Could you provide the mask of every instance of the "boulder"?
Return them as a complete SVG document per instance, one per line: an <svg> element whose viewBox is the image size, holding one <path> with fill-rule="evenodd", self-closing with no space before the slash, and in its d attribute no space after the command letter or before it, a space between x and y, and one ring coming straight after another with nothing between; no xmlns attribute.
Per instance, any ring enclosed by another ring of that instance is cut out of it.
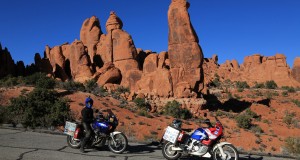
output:
<svg viewBox="0 0 300 160"><path fill-rule="evenodd" d="M114 67L110 69L105 72L106 73L100 74L102 75L98 78L97 83L98 85L103 86L108 83L119 83L120 79L121 79L121 75L120 70Z"/></svg>

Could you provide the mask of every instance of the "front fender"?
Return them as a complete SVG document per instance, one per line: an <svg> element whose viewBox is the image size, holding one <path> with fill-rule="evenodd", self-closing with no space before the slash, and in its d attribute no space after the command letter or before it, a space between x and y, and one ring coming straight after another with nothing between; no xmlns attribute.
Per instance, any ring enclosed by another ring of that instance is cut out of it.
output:
<svg viewBox="0 0 300 160"><path fill-rule="evenodd" d="M117 134L121 134L123 132L115 131L109 134L112 136L113 136Z"/></svg>

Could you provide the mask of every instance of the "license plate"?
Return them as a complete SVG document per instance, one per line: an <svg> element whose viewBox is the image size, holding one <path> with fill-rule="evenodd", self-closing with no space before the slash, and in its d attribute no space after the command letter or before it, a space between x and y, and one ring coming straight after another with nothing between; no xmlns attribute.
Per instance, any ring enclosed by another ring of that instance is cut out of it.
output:
<svg viewBox="0 0 300 160"><path fill-rule="evenodd" d="M71 136L75 136L74 135L77 125L76 123L71 123L73 122L66 121L64 132L66 134Z"/></svg>
<svg viewBox="0 0 300 160"><path fill-rule="evenodd" d="M163 136L163 139L172 143L175 143L178 137L180 131L176 129L169 126L168 126Z"/></svg>

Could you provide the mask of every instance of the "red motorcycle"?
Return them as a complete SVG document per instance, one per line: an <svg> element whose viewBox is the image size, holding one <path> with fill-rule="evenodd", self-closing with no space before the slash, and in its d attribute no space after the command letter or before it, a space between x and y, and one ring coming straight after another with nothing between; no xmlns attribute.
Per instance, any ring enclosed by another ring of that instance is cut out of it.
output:
<svg viewBox="0 0 300 160"><path fill-rule="evenodd" d="M164 157L169 160L173 160L177 159L183 155L181 154L185 154L209 158L213 157L214 160L238 160L239 156L237 150L231 143L227 142L219 142L223 138L224 132L224 128L220 121L215 116L216 122L215 126L212 125L209 119L206 119L204 122L210 127L204 128L198 128L191 134L186 133L181 127L182 121L180 120L174 120L171 126L168 126L163 136L165 143L163 144L162 151ZM205 118L208 115L204 114Z"/></svg>

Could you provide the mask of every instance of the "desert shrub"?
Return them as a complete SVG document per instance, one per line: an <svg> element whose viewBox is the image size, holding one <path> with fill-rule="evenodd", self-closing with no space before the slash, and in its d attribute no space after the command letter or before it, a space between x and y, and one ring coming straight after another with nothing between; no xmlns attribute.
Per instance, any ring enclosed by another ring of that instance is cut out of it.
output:
<svg viewBox="0 0 300 160"><path fill-rule="evenodd" d="M5 77L0 80L0 86L5 87L10 87L15 86L19 84L18 82L18 78L16 77L14 77L10 75L9 75Z"/></svg>
<svg viewBox="0 0 300 160"><path fill-rule="evenodd" d="M143 110L140 110L138 113L139 116L143 116L146 117L147 113L148 115L147 111Z"/></svg>
<svg viewBox="0 0 300 160"><path fill-rule="evenodd" d="M54 79L48 77L44 77L39 79L38 79L36 83L36 87L38 88L53 89L56 83Z"/></svg>
<svg viewBox="0 0 300 160"><path fill-rule="evenodd" d="M299 108L300 106L300 101L296 99L293 99L292 102L298 106Z"/></svg>
<svg viewBox="0 0 300 160"><path fill-rule="evenodd" d="M192 116L191 112L187 109L182 109L180 103L174 100L173 101L169 101L165 106L163 110L163 114L173 116L171 117L178 118L187 119L192 118Z"/></svg>
<svg viewBox="0 0 300 160"><path fill-rule="evenodd" d="M283 91L282 94L282 96L287 97L288 96L288 92L287 91Z"/></svg>
<svg viewBox="0 0 300 160"><path fill-rule="evenodd" d="M149 105L144 98L135 98L133 101L136 105L138 108L147 110L149 107Z"/></svg>
<svg viewBox="0 0 300 160"><path fill-rule="evenodd" d="M217 87L221 86L220 78L218 74L216 72L214 75L214 79L211 84L212 86Z"/></svg>
<svg viewBox="0 0 300 160"><path fill-rule="evenodd" d="M68 82L59 82L57 83L57 87L63 89L70 91L85 91L85 88L83 84L78 82L70 81L66 81Z"/></svg>
<svg viewBox="0 0 300 160"><path fill-rule="evenodd" d="M269 89L276 89L277 87L277 85L275 81L273 80L269 81L266 81L265 84L266 88Z"/></svg>
<svg viewBox="0 0 300 160"><path fill-rule="evenodd" d="M91 92L92 94L104 97L108 95L108 93L106 89L105 90L103 86L98 86L94 88Z"/></svg>
<svg viewBox="0 0 300 160"><path fill-rule="evenodd" d="M6 122L7 118L7 108L4 106L0 106L0 124Z"/></svg>
<svg viewBox="0 0 300 160"><path fill-rule="evenodd" d="M245 114L251 117L252 118L258 119L260 116L256 115L258 114L254 112L249 108L247 110L246 108Z"/></svg>
<svg viewBox="0 0 300 160"><path fill-rule="evenodd" d="M10 116L10 120L16 123L20 123L25 126L34 127L42 126L40 127L47 127L52 126L63 125L67 119L72 119L70 112L69 106L66 100L59 98L58 93L55 91L42 88L37 88L24 96L20 96L16 98L12 98L10 106L8 106L8 113Z"/></svg>
<svg viewBox="0 0 300 160"><path fill-rule="evenodd" d="M295 112L289 113L291 112L286 111L284 117L283 118L283 122L287 124L289 127L292 123L293 125L294 119L295 115L296 116Z"/></svg>
<svg viewBox="0 0 300 160"><path fill-rule="evenodd" d="M85 89L86 91L90 93L97 87L98 87L98 86L95 79L90 79L92 80L88 80L84 83Z"/></svg>
<svg viewBox="0 0 300 160"><path fill-rule="evenodd" d="M289 91L287 92L292 93L296 92L296 89L294 87L286 86L285 86L280 87L284 90Z"/></svg>
<svg viewBox="0 0 300 160"><path fill-rule="evenodd" d="M250 88L250 87L247 83L246 81L237 81L236 83L236 87L239 88L245 89L246 88Z"/></svg>
<svg viewBox="0 0 300 160"><path fill-rule="evenodd" d="M24 77L24 83L27 85L33 85L35 86L39 80L48 78L45 73L38 72L36 73L35 73L31 75Z"/></svg>
<svg viewBox="0 0 300 160"><path fill-rule="evenodd" d="M238 88L237 91L239 92L243 92L244 90L244 88Z"/></svg>
<svg viewBox="0 0 300 160"><path fill-rule="evenodd" d="M257 83L257 81L253 87L254 88L265 88L265 87L264 83Z"/></svg>
<svg viewBox="0 0 300 160"><path fill-rule="evenodd" d="M258 133L263 133L264 132L260 126L256 125L252 125L250 129L252 132L256 133L260 134Z"/></svg>
<svg viewBox="0 0 300 160"><path fill-rule="evenodd" d="M130 89L127 87L119 86L116 90L115 92L118 92L119 94L123 93L130 92Z"/></svg>
<svg viewBox="0 0 300 160"><path fill-rule="evenodd" d="M300 156L300 137L289 137L285 139L285 147L289 153Z"/></svg>
<svg viewBox="0 0 300 160"><path fill-rule="evenodd" d="M236 119L236 120L238 127L246 129L250 129L250 128L252 125L252 120L250 116L245 114L241 114L237 116Z"/></svg>

